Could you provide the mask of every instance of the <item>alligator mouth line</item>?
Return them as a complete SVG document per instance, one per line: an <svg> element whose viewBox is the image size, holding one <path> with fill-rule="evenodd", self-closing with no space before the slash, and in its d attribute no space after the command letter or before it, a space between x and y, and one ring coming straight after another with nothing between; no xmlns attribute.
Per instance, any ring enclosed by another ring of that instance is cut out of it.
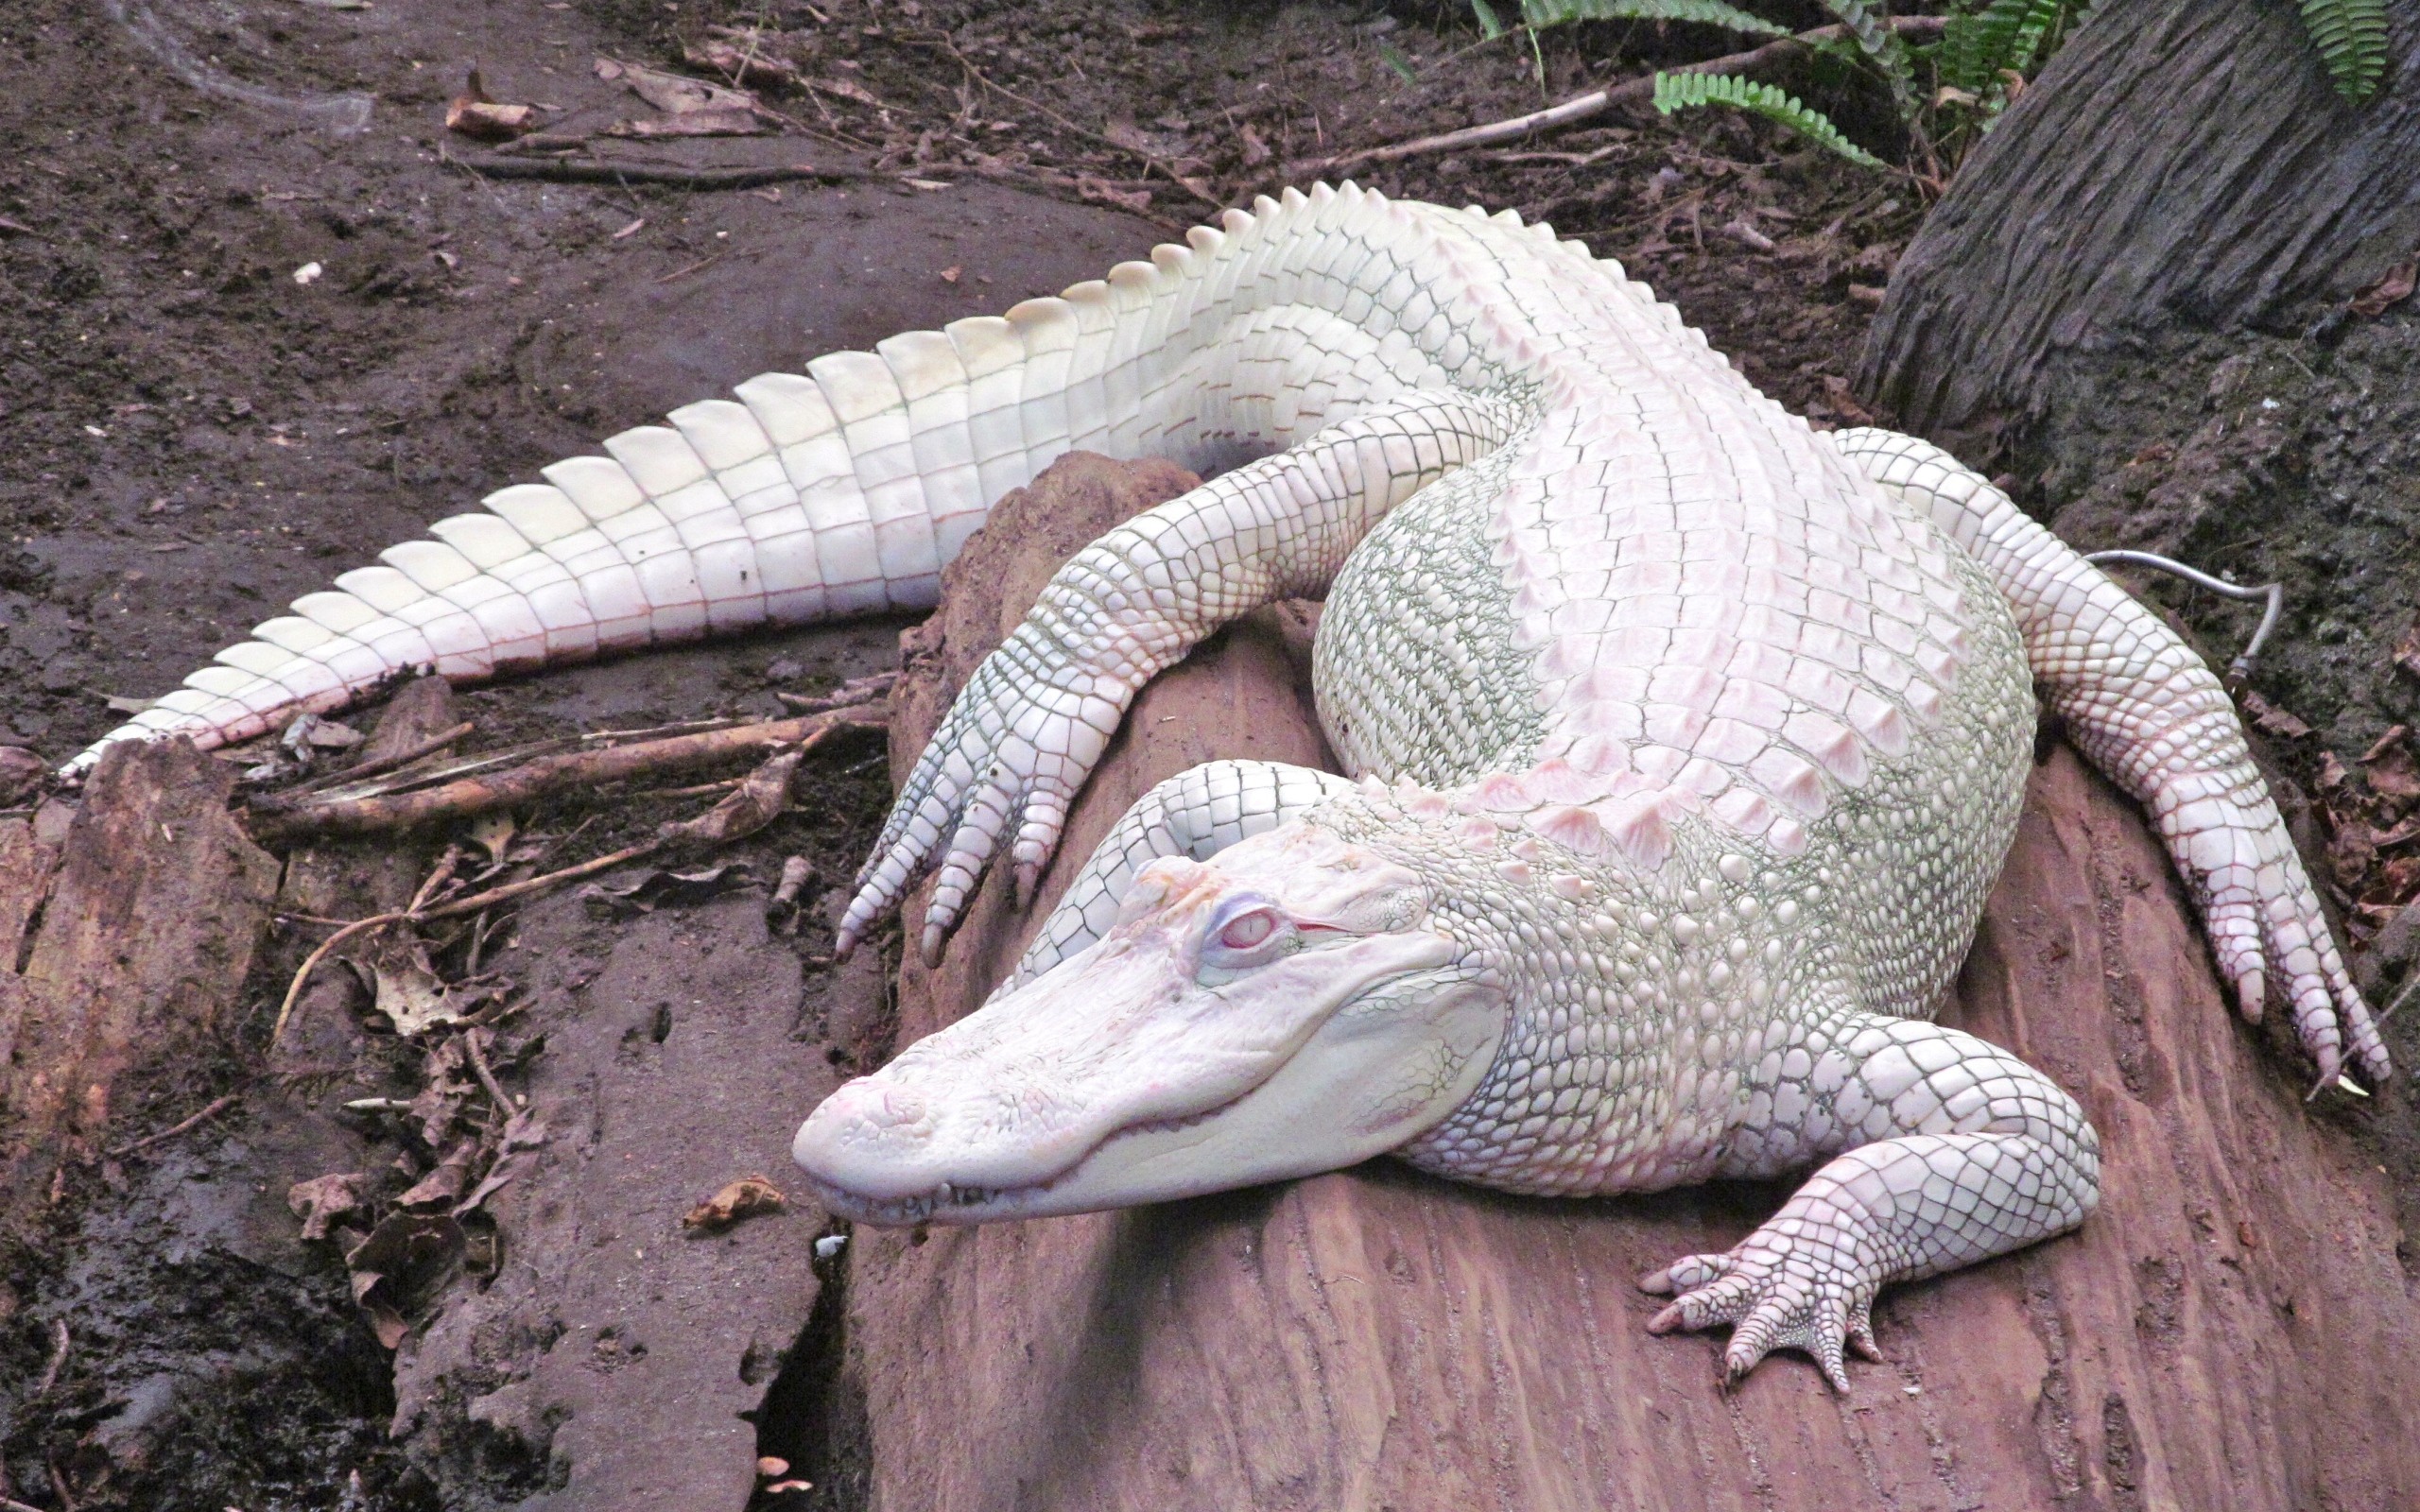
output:
<svg viewBox="0 0 2420 1512"><path fill-rule="evenodd" d="M828 1210L855 1221L883 1226L904 1227L947 1219L953 1211L1037 1197L1052 1192L1113 1144L1131 1136L1182 1131L1229 1110L1252 1094L1249 1091L1227 1102L1197 1113L1172 1119L1149 1120L1114 1130L1063 1171L1046 1181L1012 1187L977 1187L941 1182L931 1192L900 1198L870 1198L809 1174L805 1177L819 1202ZM1016 1216L1012 1211L1000 1214L1004 1219Z"/></svg>

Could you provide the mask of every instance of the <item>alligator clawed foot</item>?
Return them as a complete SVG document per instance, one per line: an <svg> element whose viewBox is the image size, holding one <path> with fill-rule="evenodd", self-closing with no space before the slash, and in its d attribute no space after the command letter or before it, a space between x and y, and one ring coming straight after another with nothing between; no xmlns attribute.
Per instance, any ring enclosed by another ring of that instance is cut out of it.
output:
<svg viewBox="0 0 2420 1512"><path fill-rule="evenodd" d="M1759 1231L1729 1253L1690 1255L1639 1281L1644 1292L1676 1297L1647 1325L1656 1334L1731 1324L1734 1332L1724 1355L1723 1385L1736 1385L1772 1349L1791 1347L1810 1355L1833 1388L1845 1392L1849 1385L1843 1361L1849 1349L1872 1362L1883 1359L1874 1338L1869 1310L1877 1285L1867 1278L1871 1270L1826 1247L1810 1248L1791 1237Z"/></svg>

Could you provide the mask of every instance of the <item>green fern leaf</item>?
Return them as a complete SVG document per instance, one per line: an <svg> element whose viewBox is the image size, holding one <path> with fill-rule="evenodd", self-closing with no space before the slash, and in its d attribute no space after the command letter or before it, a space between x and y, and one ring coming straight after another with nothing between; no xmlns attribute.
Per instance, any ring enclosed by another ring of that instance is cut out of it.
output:
<svg viewBox="0 0 2420 1512"><path fill-rule="evenodd" d="M2340 95L2354 104L2365 103L2377 90L2388 61L2386 0L2299 0L2302 21Z"/></svg>
<svg viewBox="0 0 2420 1512"><path fill-rule="evenodd" d="M1471 0L1472 10L1485 40L1492 41L1502 36L1507 30L1491 4L1486 0Z"/></svg>
<svg viewBox="0 0 2420 1512"><path fill-rule="evenodd" d="M1681 109L1716 105L1727 106L1767 118L1860 165L1876 168L1886 167L1882 161L1847 139L1827 117L1772 85L1725 75L1659 72L1654 78L1653 105L1659 112L1669 114Z"/></svg>
<svg viewBox="0 0 2420 1512"><path fill-rule="evenodd" d="M1913 116L1916 108L1913 74L1906 43L1868 0L1824 0L1825 7L1839 18L1861 49L1882 74L1904 120Z"/></svg>
<svg viewBox="0 0 2420 1512"><path fill-rule="evenodd" d="M1682 22L1715 26L1747 34L1775 37L1790 35L1790 29L1718 0L1521 0L1524 21L1534 29L1570 22L1596 20L1644 20Z"/></svg>

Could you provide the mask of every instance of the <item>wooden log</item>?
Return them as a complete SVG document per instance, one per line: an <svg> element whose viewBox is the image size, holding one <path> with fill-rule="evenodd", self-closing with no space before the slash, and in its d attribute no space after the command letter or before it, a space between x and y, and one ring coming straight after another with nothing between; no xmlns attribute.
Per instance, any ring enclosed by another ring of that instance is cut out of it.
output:
<svg viewBox="0 0 2420 1512"><path fill-rule="evenodd" d="M95 769L48 876L32 837L0 838L0 853L16 857L0 882L18 902L0 907L20 933L38 905L30 943L0 959L0 1245L27 1236L63 1167L147 1130L122 1128L121 1110L133 1102L156 1105L164 1127L208 1102L209 1090L183 1086L224 1031L265 926L279 873L278 862L253 846L226 810L232 774L185 741L114 747ZM37 905L25 902L28 888L48 889Z"/></svg>
<svg viewBox="0 0 2420 1512"><path fill-rule="evenodd" d="M1728 1246L1782 1200L1788 1183L1582 1202L1512 1198L1427 1178L1386 1161L1309 1180L1133 1211L911 1234L861 1228L850 1250L850 1365L864 1388L878 1512L1052 1509L1708 1508L2031 1507L2289 1509L2415 1504L2420 1452L2402 1408L2420 1385L2420 1320L2407 1300L2391 1190L2345 1134L2303 1107L2301 1071L2232 1020L2169 867L2134 809L2062 747L2035 773L2019 838L1946 1019L2018 1051L2082 1097L2105 1140L2105 1202L2079 1233L1951 1277L1890 1290L1876 1314L1887 1365L1852 1365L1852 1391L1835 1397L1802 1358L1777 1356L1727 1397L1717 1388L1720 1336L1651 1337L1634 1279L1684 1253ZM1042 893L1049 900L1130 799L1165 775L1214 754L1314 760L1321 742L1277 637L1251 627L1228 634L1148 689L1080 801ZM1054 476L1003 510L948 578L935 636L899 692L894 761L911 762L949 694L1068 542L1047 521ZM903 1044L979 1003L1043 911L1020 917L994 873L940 970L905 969L899 1002Z"/></svg>

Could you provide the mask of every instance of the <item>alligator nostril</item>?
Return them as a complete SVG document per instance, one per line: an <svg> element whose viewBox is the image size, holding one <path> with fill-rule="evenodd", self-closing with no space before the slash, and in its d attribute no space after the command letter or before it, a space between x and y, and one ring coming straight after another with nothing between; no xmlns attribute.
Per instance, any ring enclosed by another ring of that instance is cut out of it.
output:
<svg viewBox="0 0 2420 1512"><path fill-rule="evenodd" d="M923 1121L927 1108L922 1095L907 1088L889 1086L870 1078L846 1084L832 1094L827 1105L835 1114L886 1131Z"/></svg>

